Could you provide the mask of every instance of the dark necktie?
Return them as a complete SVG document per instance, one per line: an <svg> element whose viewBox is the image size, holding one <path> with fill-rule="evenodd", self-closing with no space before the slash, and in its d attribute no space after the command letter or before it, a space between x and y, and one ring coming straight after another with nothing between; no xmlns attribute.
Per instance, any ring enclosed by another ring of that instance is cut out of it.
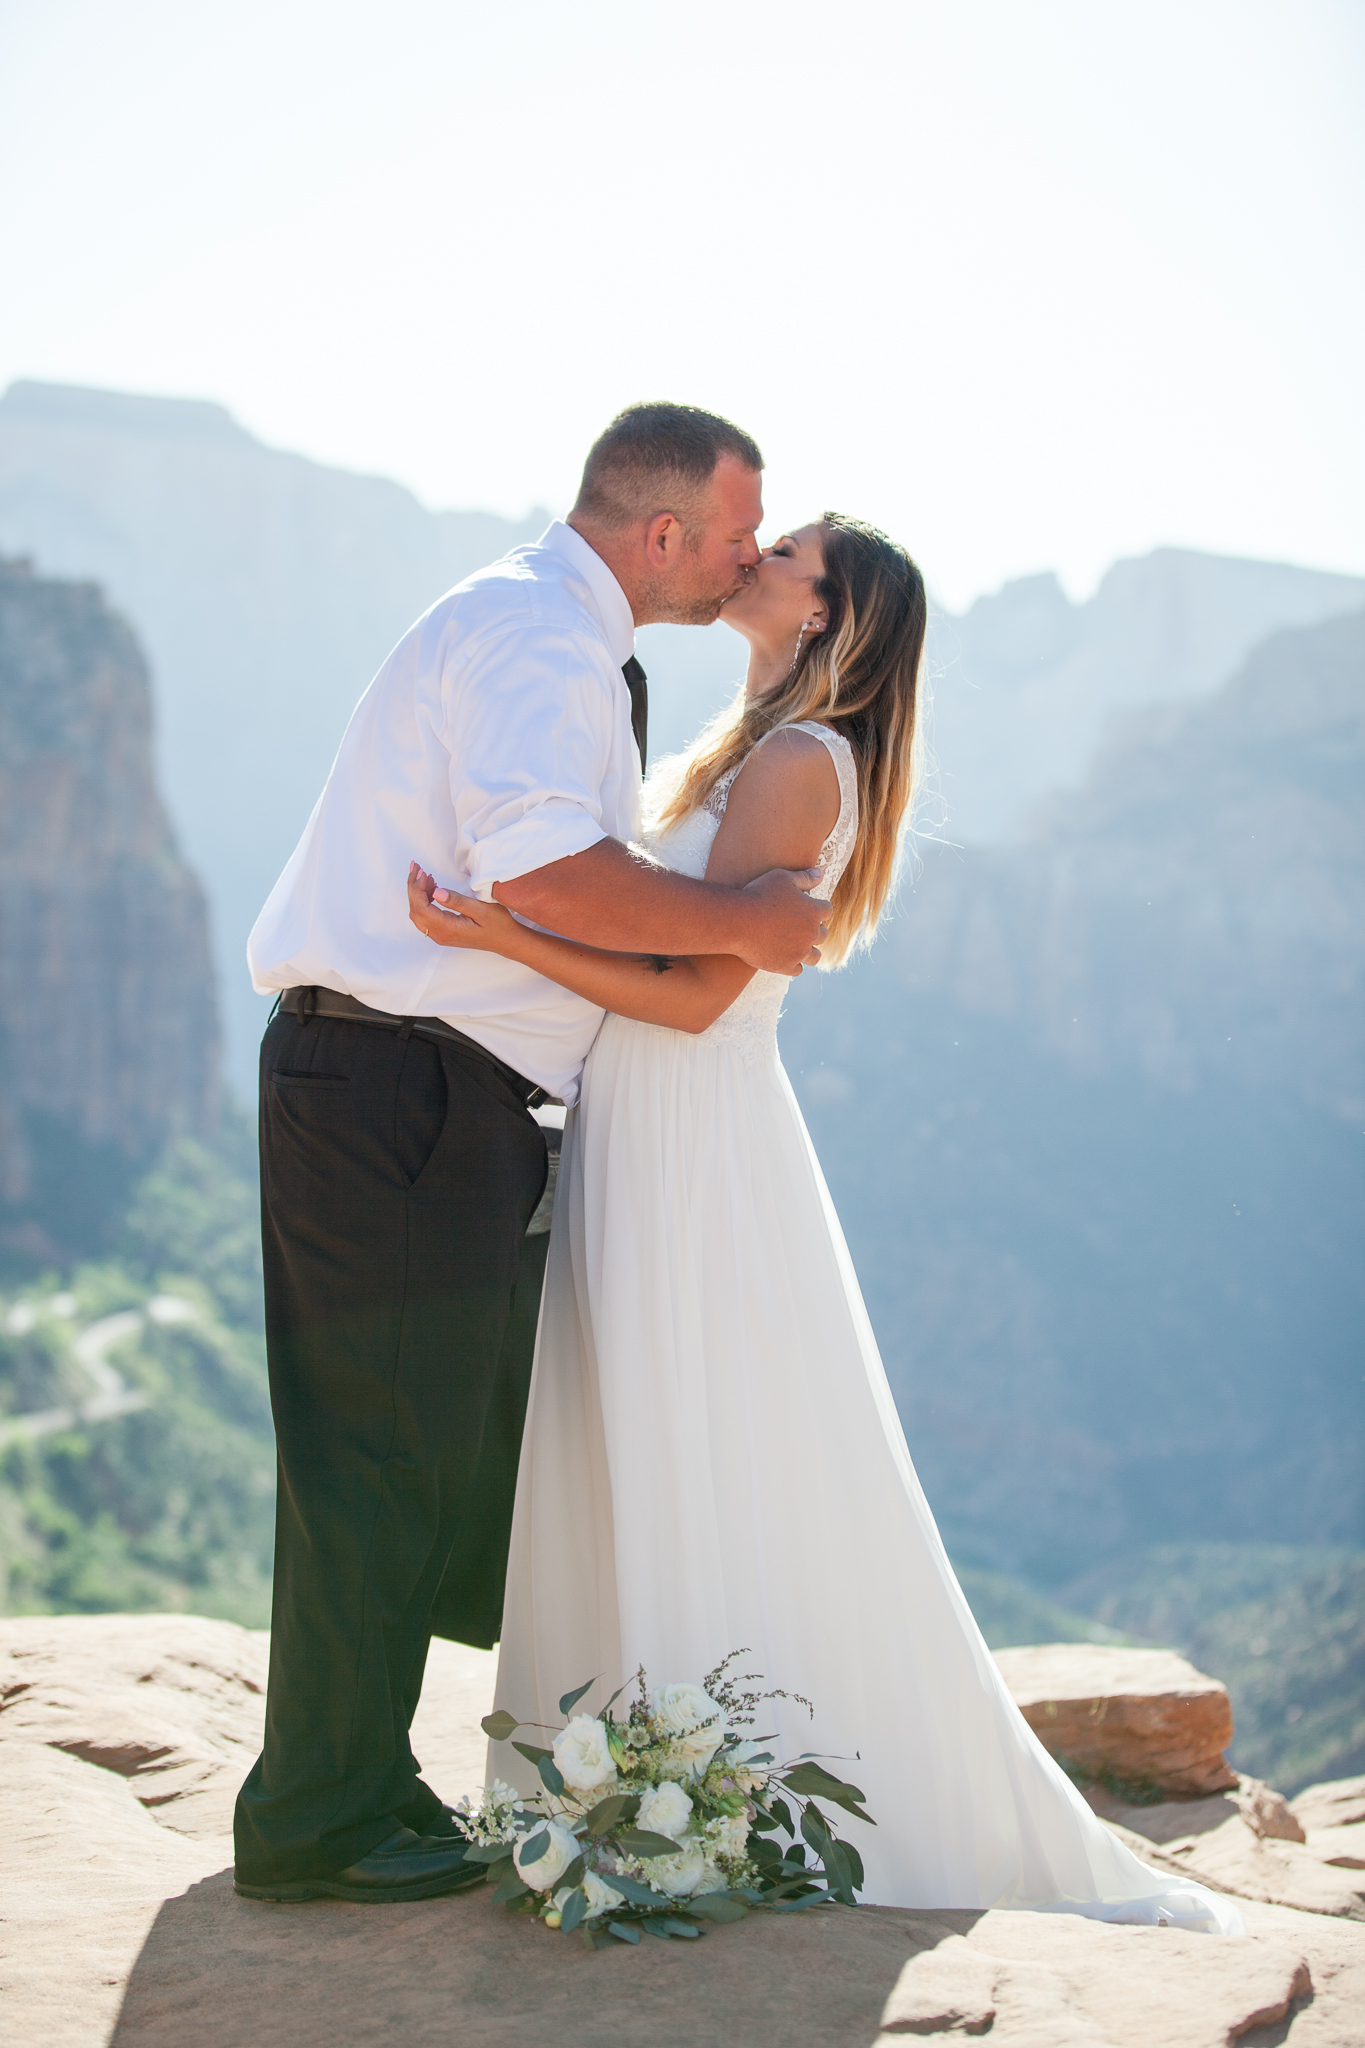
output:
<svg viewBox="0 0 1365 2048"><path fill-rule="evenodd" d="M630 694L632 731L639 750L642 774L646 772L648 708L647 673L633 654L623 666L622 672Z"/></svg>

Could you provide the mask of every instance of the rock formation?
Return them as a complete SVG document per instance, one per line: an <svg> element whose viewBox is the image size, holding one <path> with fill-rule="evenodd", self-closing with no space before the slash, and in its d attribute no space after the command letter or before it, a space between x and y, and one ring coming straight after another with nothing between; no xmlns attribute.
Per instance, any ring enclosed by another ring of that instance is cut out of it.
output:
<svg viewBox="0 0 1365 2048"><path fill-rule="evenodd" d="M1013 1020L1028 1040L1082 1075L1126 1070L1180 1095L1217 1076L1292 1090L1350 1122L1365 1108L1365 1062L1357 1024L1365 977L1365 932L1353 914L1365 874L1365 610L1314 627L1276 634L1257 648L1224 690L1193 705L1135 714L1083 789L1037 811L1022 846L960 860L934 859L892 939L905 988L946 996L967 1014Z"/></svg>
<svg viewBox="0 0 1365 2048"><path fill-rule="evenodd" d="M242 961L247 932L309 815L353 706L400 633L455 581L545 527L548 513L513 522L483 513L433 513L389 479L351 474L263 445L218 405L22 382L0 398L0 552L30 554L44 573L98 578L147 650L157 682L158 771L179 842L209 891L224 1021L236 1051L228 1067L238 1095L251 1101L265 1004L253 995Z"/></svg>
<svg viewBox="0 0 1365 2048"><path fill-rule="evenodd" d="M320 2048L337 2040L512 2048L543 2038L574 2048L616 2039L636 2047L871 2048L878 2041L986 2036L999 2048L1224 2048L1261 2027L1292 2048L1357 2048L1365 1986L1365 1928L1323 1914L1248 1903L1248 1939L1232 1941L1156 1928L1112 1927L1064 1914L830 1909L717 1929L696 1952L658 1943L598 1957L490 1906L487 1892L380 1911L331 1902L283 1909L237 1900L230 1887L230 1805L262 1726L265 1639L223 1623L166 1615L0 1620L0 1846L11 1947L4 1969L9 2032L49 2048L237 2048L254 2041ZM481 1780L484 1744L476 1725L493 1698L494 1656L438 1643L413 1737L428 1774L449 1798ZM1348 1832L1360 1797L1322 1786L1305 1807L1330 1832Z"/></svg>
<svg viewBox="0 0 1365 2048"><path fill-rule="evenodd" d="M1257 646L1280 628L1309 626L1362 609L1365 579L1268 562L1223 558L1165 546L1146 556L1116 562L1087 601L1074 605L1051 573L1021 578L976 601L964 616L939 620L932 647L934 751L942 770L941 797L950 841L978 845L1016 837L1042 796L1079 787L1127 713L1196 702L1218 692Z"/></svg>
<svg viewBox="0 0 1365 2048"><path fill-rule="evenodd" d="M153 773L151 704L147 671L135 639L95 586L39 579L24 562L0 564L0 1219L9 1245L48 1262L97 1245L101 1223L132 1175L172 1130L205 1133L216 1115L218 1040L204 896L178 854Z"/></svg>
<svg viewBox="0 0 1365 2048"><path fill-rule="evenodd" d="M1203 1675L1172 1651L1067 1643L1001 1650L995 1656L1018 1705L1046 1748L1076 1775L1178 1798L1201 1797L1236 1785L1237 1777L1222 1755L1233 1739L1233 1714L1226 1687Z"/></svg>

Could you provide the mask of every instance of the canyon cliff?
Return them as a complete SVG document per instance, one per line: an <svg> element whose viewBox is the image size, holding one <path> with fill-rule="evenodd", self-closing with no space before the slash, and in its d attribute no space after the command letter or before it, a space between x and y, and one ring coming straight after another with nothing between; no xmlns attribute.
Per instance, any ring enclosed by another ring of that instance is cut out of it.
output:
<svg viewBox="0 0 1365 2048"><path fill-rule="evenodd" d="M180 854L155 782L149 673L136 639L94 584L45 580L25 562L0 562L0 1257L56 1263L95 1249L132 1178L174 1130L202 1136L217 1116L218 1031L205 896Z"/></svg>

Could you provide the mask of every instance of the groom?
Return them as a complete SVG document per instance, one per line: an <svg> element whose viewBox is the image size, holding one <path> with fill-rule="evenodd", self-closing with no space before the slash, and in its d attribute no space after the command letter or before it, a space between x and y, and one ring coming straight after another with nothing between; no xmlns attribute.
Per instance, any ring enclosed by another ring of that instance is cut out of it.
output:
<svg viewBox="0 0 1365 2048"><path fill-rule="evenodd" d="M394 1901L432 1896L472 1880L449 1809L420 1779L408 1738L433 1630L488 1646L497 1635L510 1514L511 1464L489 1445L519 1442L526 1374L508 1354L534 1325L534 1301L516 1300L526 1227L546 1179L546 1143L530 1111L548 1093L572 1105L600 1011L498 956L433 947L408 921L405 881L412 859L447 883L591 945L649 954L734 953L756 968L791 974L816 956L825 906L804 893L810 878L774 873L739 891L671 875L636 854L646 733L645 676L633 653L635 628L655 620L710 624L758 560L762 457L749 435L698 408L652 403L624 411L592 447L569 519L442 597L403 637L356 708L318 806L249 938L253 985L281 997L262 1044L260 1129L267 1341L279 1466L274 1605L264 1750L239 1794L235 1820L236 1888L250 1898Z"/></svg>

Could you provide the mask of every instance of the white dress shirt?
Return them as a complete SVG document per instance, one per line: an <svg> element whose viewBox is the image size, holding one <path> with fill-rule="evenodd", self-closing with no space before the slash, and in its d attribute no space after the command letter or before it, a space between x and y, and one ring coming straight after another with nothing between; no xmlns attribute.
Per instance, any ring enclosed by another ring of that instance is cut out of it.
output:
<svg viewBox="0 0 1365 2048"><path fill-rule="evenodd" d="M494 886L578 853L607 836L626 842L639 837L641 774L622 666L634 650L634 624L628 600L603 560L572 528L556 520L541 538L455 586L406 633L360 700L312 817L249 936L248 960L257 992L315 983L396 1015L438 1015L568 1104L576 1101L581 1067L604 1013L521 965L493 955L437 947L408 922L405 878L413 858L446 886L490 900Z"/></svg>

